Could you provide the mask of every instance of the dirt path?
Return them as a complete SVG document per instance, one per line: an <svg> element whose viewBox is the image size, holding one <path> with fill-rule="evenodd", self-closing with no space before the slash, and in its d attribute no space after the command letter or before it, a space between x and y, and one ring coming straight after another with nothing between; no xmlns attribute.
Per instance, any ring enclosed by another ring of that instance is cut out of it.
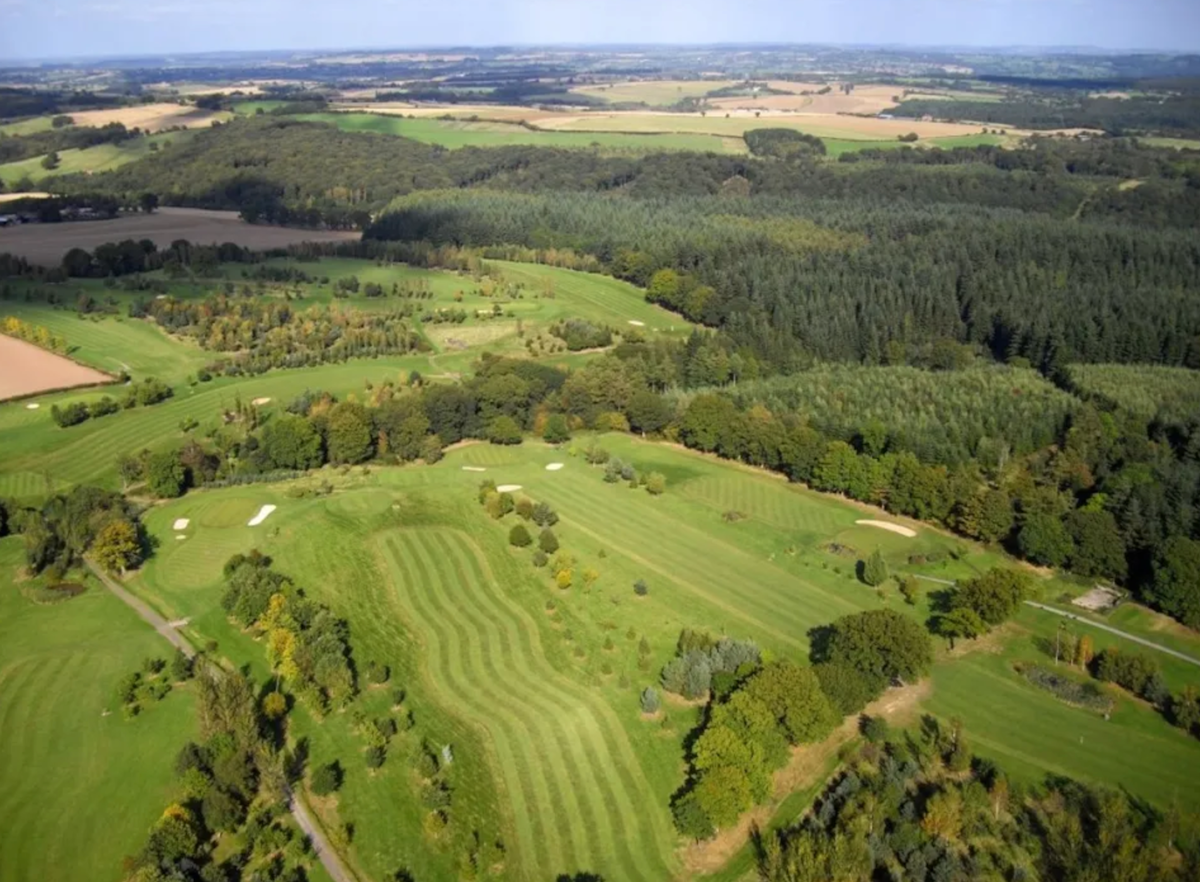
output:
<svg viewBox="0 0 1200 882"><path fill-rule="evenodd" d="M295 795L289 786L287 792L290 809L297 824L310 839L314 852L334 882L357 882L356 877L349 872L330 844L322 829L314 820L303 800ZM87 566L107 589L126 604L161 635L191 659L197 654L190 642L147 604L132 594L113 579L91 560L86 560Z"/></svg>
<svg viewBox="0 0 1200 882"><path fill-rule="evenodd" d="M718 871L746 847L753 825L766 830L776 812L789 794L813 785L826 773L830 762L840 749L858 735L860 714L847 716L838 728L821 743L793 747L788 764L774 773L772 780L772 793L768 802L743 813L736 825L720 831L711 839L688 845L680 851L681 860L690 875L703 875ZM931 692L931 682L927 679L917 683L889 690L865 708L861 714L884 717L894 724L905 720Z"/></svg>

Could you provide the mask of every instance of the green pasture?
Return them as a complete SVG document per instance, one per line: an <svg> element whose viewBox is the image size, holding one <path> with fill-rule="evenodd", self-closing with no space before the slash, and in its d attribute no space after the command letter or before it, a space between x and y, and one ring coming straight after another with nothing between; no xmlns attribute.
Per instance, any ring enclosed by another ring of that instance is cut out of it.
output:
<svg viewBox="0 0 1200 882"><path fill-rule="evenodd" d="M706 134L631 134L615 132L597 133L547 131L529 129L514 123L491 121L443 120L428 118L406 119L393 114L357 113L325 113L298 115L299 119L328 123L344 131L390 134L451 148L525 145L566 148L598 148L606 150L728 152L743 152L729 146L726 139Z"/></svg>
<svg viewBox="0 0 1200 882"><path fill-rule="evenodd" d="M25 136L51 130L53 115L43 115L12 122L0 124L0 135L11 136Z"/></svg>
<svg viewBox="0 0 1200 882"><path fill-rule="evenodd" d="M607 103L643 103L653 106L672 105L686 98L701 98L716 90L738 84L736 80L686 80L676 81L664 80L660 81L637 81L578 87L570 91L594 100L598 99Z"/></svg>
<svg viewBox="0 0 1200 882"><path fill-rule="evenodd" d="M42 167L43 156L32 157L24 160L0 164L0 180L8 186L26 177L36 182L52 176L79 173L95 173L112 170L153 153L151 145L156 143L160 149L170 149L171 145L183 143L192 133L186 130L133 138L119 144L104 144L82 149L68 149L57 152L61 163L51 171Z"/></svg>
<svg viewBox="0 0 1200 882"><path fill-rule="evenodd" d="M260 109L264 113L268 113L275 109L284 105L289 102L278 100L264 99L262 100L244 100L236 102L232 105L232 109L235 114L244 115L255 115Z"/></svg>
<svg viewBox="0 0 1200 882"><path fill-rule="evenodd" d="M126 720L112 698L119 678L139 668L146 657L168 657L169 645L123 604L94 583L79 597L51 605L38 605L28 598L14 578L24 558L20 537L0 539L0 743L0 878L14 882L117 880L123 878L121 859L141 847L150 828L172 798L173 758L184 742L195 736L193 703L189 689L176 690L133 720Z"/></svg>

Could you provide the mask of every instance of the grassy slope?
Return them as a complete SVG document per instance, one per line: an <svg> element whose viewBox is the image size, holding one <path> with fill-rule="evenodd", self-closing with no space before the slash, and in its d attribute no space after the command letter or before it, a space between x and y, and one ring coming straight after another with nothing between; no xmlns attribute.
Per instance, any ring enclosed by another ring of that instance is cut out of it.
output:
<svg viewBox="0 0 1200 882"><path fill-rule="evenodd" d="M43 155L0 165L0 181L11 184L27 176L35 182L48 177L76 173L96 173L111 170L149 155L152 142L169 149L169 145L179 144L192 135L190 131L178 131L131 139L120 144L104 144L84 149L67 149L59 152L60 164L53 170L44 169L41 164Z"/></svg>
<svg viewBox="0 0 1200 882"><path fill-rule="evenodd" d="M94 584L80 597L55 605L34 605L10 580L24 556L19 538L0 540L0 733L0 878L13 882L119 880L122 856L136 851L170 798L173 754L195 733L190 691L176 691L131 722L112 706L111 696L120 677L139 668L146 656L166 657L169 646L116 599Z"/></svg>
<svg viewBox="0 0 1200 882"><path fill-rule="evenodd" d="M606 277L535 265L502 263L507 279L526 285L523 299L508 301L482 296L470 276L398 266L378 267L368 261L331 259L302 265L310 274L338 279L355 273L362 283L425 282L434 299L417 302L422 307L460 307L472 314L465 324L430 326L427 331L436 348L433 354L382 358L240 378L224 378L196 386L188 386L184 379L213 358L186 341L173 340L147 322L112 316L87 318L40 303L26 303L18 296L0 303L0 315L14 315L65 336L78 360L112 372L127 366L135 378L153 375L175 385L176 397L169 405L144 408L62 430L52 424L49 406L115 394L113 389L60 393L39 398L40 409L28 410L25 401L0 405L0 427L7 455L0 461L0 496L31 496L45 491L47 478L58 486L87 480L116 488L115 458L121 453L180 444L186 439L178 425L186 416L200 421L200 433L217 424L222 406L230 406L239 394L245 401L264 396L286 401L308 388L321 388L334 393L363 392L367 381L397 380L414 369L428 376L467 371L482 350L525 354L517 324L519 318L528 337L542 333L551 322L571 315L629 330L628 320L643 321L646 336L687 334L691 325L644 300L642 292L634 286ZM391 309L398 302L393 298L333 300L331 287L307 286L304 304L340 303L363 309ZM98 281L73 282L56 292L68 304L85 290L98 299L114 296L121 314L136 294L105 289ZM176 297L200 297L210 288L182 282L171 284ZM587 357L560 353L544 356L551 364L571 365ZM475 310L488 310L498 300L507 314L497 319L474 317ZM236 281L241 267L224 268ZM555 294L552 299L542 296L548 283ZM457 340L474 345L459 350ZM465 292L461 303L454 300L459 291Z"/></svg>
<svg viewBox="0 0 1200 882"><path fill-rule="evenodd" d="M679 738L693 725L695 711L674 708L675 728L666 734L640 720L635 697L666 659L681 626L754 637L771 650L797 657L807 648L806 630L844 613L885 604L926 618L928 601L909 611L892 590L882 600L852 577L855 558L881 547L895 571L904 571L909 553L944 551L957 543L925 528L915 540L857 525L858 508L743 469L621 436L602 441L614 454L668 474L669 492L661 499L602 481L600 471L540 444L515 449L476 445L453 452L440 466L380 470L333 479L345 487L328 500L292 500L277 486L199 493L154 511L148 524L164 542L139 587L170 615L192 615L195 629L261 662L261 650L231 631L216 603L220 564L232 553L258 546L349 617L358 657L391 663L413 697L420 725L430 724L464 763L489 763L493 784L467 787L462 797L468 818L486 817L500 807L514 866L548 874L588 869L622 878L657 877L674 864L664 805L681 778ZM1026 779L1051 771L1099 782L1120 783L1152 801L1192 800L1176 783L1200 771L1200 748L1139 703L1120 697L1112 721L1067 706L1025 684L1008 666L1014 659L1049 661L1033 639L1053 637L1055 622L1030 610L1020 615L1012 644L1000 654L982 650L938 663L928 710L964 717L977 751L1001 760ZM402 840L415 834L419 820L389 765L384 784L355 767L360 741L335 717L318 727L300 726L313 737L314 757L351 757L342 816L358 825L357 857L373 874L406 859ZM503 542L509 525L489 522L474 503L474 489L482 477L521 484L531 497L552 502L563 518L555 533L577 560L575 588L559 593ZM996 555L973 551L960 560L924 569L954 579L996 563ZM263 530L243 526L261 503L281 506ZM640 671L630 628L654 647L652 665ZM186 541L170 540L167 526L177 515L194 518ZM621 830L632 804L645 821L637 834ZM601 574L591 591L582 590L578 575L591 566ZM637 600L629 588L640 577L650 584L650 597ZM1163 665L1169 683L1176 689L1189 672ZM444 865L426 855L428 878L443 878ZM730 525L720 515L733 506L750 517ZM825 548L831 540L858 552L834 554ZM566 461L563 471L546 472L550 461ZM1097 647L1123 642L1097 634ZM461 471L464 464L488 469L484 475Z"/></svg>

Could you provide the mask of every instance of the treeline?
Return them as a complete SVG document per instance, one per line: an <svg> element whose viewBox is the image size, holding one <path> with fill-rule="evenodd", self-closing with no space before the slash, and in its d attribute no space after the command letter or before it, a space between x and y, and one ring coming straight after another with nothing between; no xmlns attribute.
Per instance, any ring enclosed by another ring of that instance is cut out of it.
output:
<svg viewBox="0 0 1200 882"><path fill-rule="evenodd" d="M1056 777L1031 787L1012 780L991 761L972 756L964 729L958 721L947 725L927 716L916 733L892 733L881 718L864 720L865 743L848 758L847 769L836 777L800 821L779 831L763 831L755 835L760 877L765 882L797 882L884 878L903 880L1004 879L1050 879L1075 882L1101 878L1120 882L1181 882L1200 873L1200 829L1195 818L1172 808L1163 814L1124 794Z"/></svg>
<svg viewBox="0 0 1200 882"><path fill-rule="evenodd" d="M115 106L126 103L127 99L94 91L71 91L0 87L0 119L6 119L65 113L72 109L93 109Z"/></svg>
<svg viewBox="0 0 1200 882"><path fill-rule="evenodd" d="M991 101L908 99L888 112L900 117L917 118L928 115L938 119L967 121L1033 129L1082 128L1099 129L1115 135L1144 133L1185 138L1200 137L1200 94L1188 91L1180 94L1134 96L1122 98L1080 95L1047 97L1026 96L995 102Z"/></svg>
<svg viewBox="0 0 1200 882"><path fill-rule="evenodd" d="M106 395L89 403L77 401L60 406L56 404L51 406L51 417L59 427L64 428L116 413L123 409L150 406L164 401L173 395L172 388L156 378L147 378L139 382L130 383L126 391L119 400Z"/></svg>
<svg viewBox="0 0 1200 882"><path fill-rule="evenodd" d="M597 258L608 273L650 288L650 297L672 305L686 317L723 330L762 359L784 366L804 356L881 363L890 344L928 344L943 338L979 346L1003 361L1019 356L1046 372L1067 361L1148 362L1200 365L1200 247L1190 232L1059 222L1044 217L897 204L871 209L858 202L706 197L652 201L588 194L546 196L460 190L416 195L399 201L363 235L369 238L474 247L504 243L528 248L582 251ZM677 275L675 290L657 291L654 274L666 270ZM966 176L932 174L946 182L981 178L978 171Z"/></svg>
<svg viewBox="0 0 1200 882"><path fill-rule="evenodd" d="M22 535L25 547L25 561L30 576L42 575L49 584L59 583L69 571L82 565L86 555L110 572L120 572L137 567L147 554L148 543L140 522L138 509L120 494L80 484L65 494L54 494L38 507L22 507L0 500L0 536L10 533Z"/></svg>
<svg viewBox="0 0 1200 882"><path fill-rule="evenodd" d="M357 687L349 643L349 626L345 620L337 618L328 607L311 599L287 578L271 568L271 559L254 551L249 554L238 554L228 560L223 570L227 586L220 605L240 626L264 638L271 668L290 689L319 712L342 708L354 697Z"/></svg>
<svg viewBox="0 0 1200 882"><path fill-rule="evenodd" d="M194 339L203 349L234 354L205 366L201 379L211 374L240 375L262 373L273 368L291 368L346 361L350 358L410 353L427 349L428 345L410 325L411 305L380 312L370 312L333 306L296 310L289 302L220 294L201 301L168 298L137 301L129 307L131 316L148 316L170 333Z"/></svg>
<svg viewBox="0 0 1200 882"><path fill-rule="evenodd" d="M1024 168L982 163L951 169L869 162L851 166L814 161L782 162L767 159L681 152L618 156L595 151L522 146L449 150L390 135L344 132L325 124L264 115L197 132L188 143L101 175L56 177L56 189L69 193L97 190L120 196L152 191L166 204L240 210L250 219L316 227L359 228L395 197L431 189L481 188L531 192L620 192L628 197L645 198L710 195L748 189L752 195L788 195L810 199L860 200L871 204L944 202L1041 211L1070 217L1091 188L1084 174L1071 174L1065 162L1052 173L1032 174ZM1077 144L1073 153L1109 155L1108 146ZM1172 170L1179 154L1163 150L1158 153ZM1087 170L1102 174L1107 161L1097 159ZM1178 195L1164 191L1155 198L1169 201ZM1116 214L1120 203L1106 210Z"/></svg>

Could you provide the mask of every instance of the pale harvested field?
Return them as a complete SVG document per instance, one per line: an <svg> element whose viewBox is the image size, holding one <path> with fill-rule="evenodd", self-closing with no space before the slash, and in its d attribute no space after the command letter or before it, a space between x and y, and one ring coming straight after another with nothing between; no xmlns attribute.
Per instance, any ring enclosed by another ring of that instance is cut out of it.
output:
<svg viewBox="0 0 1200 882"><path fill-rule="evenodd" d="M638 81L600 85L581 86L571 90L571 92L600 99L610 103L633 102L642 102L653 105L668 105L688 97L701 97L713 90L735 85L738 81L730 80L711 80L689 81L666 80L662 81Z"/></svg>
<svg viewBox="0 0 1200 882"><path fill-rule="evenodd" d="M20 340L0 334L0 401L41 392L108 382L112 377Z"/></svg>
<svg viewBox="0 0 1200 882"><path fill-rule="evenodd" d="M0 204L25 199L40 199L49 198L52 194L45 192L19 192L15 193L0 193Z"/></svg>
<svg viewBox="0 0 1200 882"><path fill-rule="evenodd" d="M0 228L0 253L7 252L23 257L32 263L47 266L57 266L68 249L78 247L89 251L102 244L127 239L149 239L164 248L177 238L198 244L233 242L245 247L264 249L282 247L306 241L338 241L358 239L358 232L309 230L246 224L234 213L185 208L163 208L150 215L138 214L105 221L87 221L52 224L32 224L10 228Z"/></svg>
<svg viewBox="0 0 1200 882"><path fill-rule="evenodd" d="M214 120L225 121L232 115L225 111L214 112L172 103L158 103L137 106L77 112L70 113L75 125L100 127L117 121L129 128L137 127L145 131L153 132L176 126L209 127Z"/></svg>
<svg viewBox="0 0 1200 882"><path fill-rule="evenodd" d="M893 100L901 91L899 87L888 85L859 85L848 95L842 93L838 84L832 84L832 91L827 94L802 95L798 94L780 95L765 94L760 96L714 99L709 103L720 111L741 109L800 112L806 114L879 113L897 105ZM806 90L815 92L825 87L818 84L782 83L771 83L772 87L793 90L797 93Z"/></svg>
<svg viewBox="0 0 1200 882"><path fill-rule="evenodd" d="M544 128L569 131L692 132L738 137L751 129L769 127L794 128L822 137L856 140L893 140L906 133L916 132L920 138L951 137L979 133L980 126L969 124L849 116L832 113L797 113L763 112L757 118L752 111L729 111L729 118L711 112L705 117L695 114L671 114L643 112L612 112L558 115L531 121Z"/></svg>

